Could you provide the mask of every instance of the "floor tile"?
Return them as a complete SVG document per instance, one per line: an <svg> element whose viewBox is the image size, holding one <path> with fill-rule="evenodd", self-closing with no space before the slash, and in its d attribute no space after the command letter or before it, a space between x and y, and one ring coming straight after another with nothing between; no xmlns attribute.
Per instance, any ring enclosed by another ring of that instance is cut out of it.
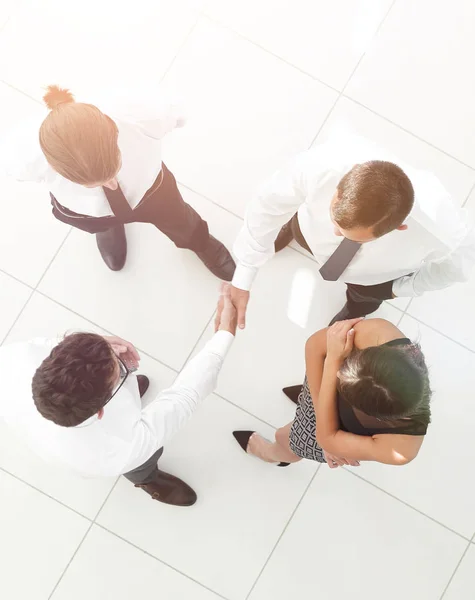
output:
<svg viewBox="0 0 475 600"><path fill-rule="evenodd" d="M0 189L3 196L11 200L6 205L0 225L0 267L17 278L32 286L36 286L69 232L69 227L60 223L51 214L48 191L38 184L32 183L20 183L7 179L0 179Z"/></svg>
<svg viewBox="0 0 475 600"><path fill-rule="evenodd" d="M33 138L45 113L41 106L28 97L0 82L0 103L3 109L0 119L0 188L2 199L2 219L0 223L0 268L32 286L36 285L68 232L68 228L56 221L52 216L48 190L40 184L18 182L12 177L27 178L25 166L31 160L29 150L25 153L25 146L17 142L17 128L30 126Z"/></svg>
<svg viewBox="0 0 475 600"><path fill-rule="evenodd" d="M475 584L475 545L472 544L469 549L457 571L454 578L450 584L443 600L472 600L474 596Z"/></svg>
<svg viewBox="0 0 475 600"><path fill-rule="evenodd" d="M29 2L11 18L5 27L0 38L0 78L39 99L46 85L55 83L68 87L87 98L87 93L126 87L132 94L134 89L143 89L144 84L154 87L163 75L196 21L199 5L191 0L158 1L138 0L133 3L116 3L112 12L109 3L99 3L92 0L83 0L75 9L60 0L43 0L39 2ZM86 31L87 43L83 43Z"/></svg>
<svg viewBox="0 0 475 600"><path fill-rule="evenodd" d="M475 293L475 271L472 267L472 273L470 278L467 282L455 284L445 289L426 293L420 297L414 298L408 311L409 314L469 348L475 351L475 320L470 317L472 310ZM475 192L473 192L465 205L468 221L475 225Z"/></svg>
<svg viewBox="0 0 475 600"><path fill-rule="evenodd" d="M398 0L394 4L377 37L361 62L346 91L347 95L462 161L475 167L475 138L466 135L467 123L471 123L473 118L472 98L475 92L475 76L466 57L474 55L475 43L471 25L475 18L475 4L470 0L456 0L449 4L445 2Z"/></svg>
<svg viewBox="0 0 475 600"><path fill-rule="evenodd" d="M363 464L358 471L360 475L448 527L470 538L475 530L475 520L472 500L475 488L472 478L467 477L475 460L475 448L466 441L472 439L472 424L475 418L475 409L473 401L473 390L475 386L475 355L406 315L399 326L402 332L413 340L420 341L430 372L431 385L433 392L432 405L432 422L419 455L413 462L403 467L389 467L373 463Z"/></svg>
<svg viewBox="0 0 475 600"><path fill-rule="evenodd" d="M134 598L144 598L158 596L167 600L218 600L218 596L139 550L95 525L89 533L55 592L50 600L103 600L108 597L117 600L130 600Z"/></svg>
<svg viewBox="0 0 475 600"><path fill-rule="evenodd" d="M189 104L189 119L185 127L170 136L166 143L165 158L173 166L179 181L241 216L256 187L297 152L309 146L336 98L335 92L269 54L225 28L202 18L195 28L163 81L164 89L171 94L177 94Z"/></svg>
<svg viewBox="0 0 475 600"><path fill-rule="evenodd" d="M257 429L269 438L273 431L223 400L211 396L198 411L190 422L165 450L161 468L179 476L193 486L199 496L197 504L193 508L181 509L153 502L142 492L133 488L128 481L121 480L109 498L98 519L98 523L150 553L204 585L232 600L243 600L302 495L314 472L316 466L307 462L281 469L245 455L232 436L233 429Z"/></svg>
<svg viewBox="0 0 475 600"><path fill-rule="evenodd" d="M1 306L0 317L0 342L8 332L14 321L23 308L31 293L31 289L0 271Z"/></svg>
<svg viewBox="0 0 475 600"><path fill-rule="evenodd" d="M305 344L309 336L326 325L344 304L344 288L341 284L323 281L314 262L292 250L286 249L277 255L261 269L253 286L247 316L246 329L242 332L238 331L237 338L222 369L217 389L217 393L275 427L283 426L293 419L296 407L281 393L281 388L302 382L305 371ZM212 336L213 328L211 324L200 343L199 348Z"/></svg>
<svg viewBox="0 0 475 600"><path fill-rule="evenodd" d="M326 466L322 466L263 573L249 600L282 600L292 597L316 597L320 600L333 600L343 598L365 598L369 600L380 600L382 592L386 600L399 600L404 597L426 600L439 599L466 545L464 540L356 477L342 470L331 471Z"/></svg>
<svg viewBox="0 0 475 600"><path fill-rule="evenodd" d="M129 247L126 267L119 273L108 270L98 253L94 237L77 230L73 231L41 283L40 290L74 311L131 341L144 351L175 369L180 369L212 315L218 298L219 282L191 251L177 249L171 241L151 225L133 224L127 228ZM240 220L222 209L187 190L183 190L185 200L192 204L210 224L210 228L229 248L240 226Z"/></svg>
<svg viewBox="0 0 475 600"><path fill-rule="evenodd" d="M27 445L27 440L23 440L4 423L0 421L0 466L11 473L84 515L93 519L115 483L115 478L87 478L46 462L36 455ZM85 320L36 292L5 341L6 344L23 341L37 337L60 337L73 331L93 331L99 333L104 333L100 328L93 326ZM158 391L171 384L177 374L146 356L142 356L140 370L150 376L151 383L150 388L144 400L153 398Z"/></svg>
<svg viewBox="0 0 475 600"><path fill-rule="evenodd" d="M371 0L355 3L350 0L340 0L330 3L319 0L258 0L245 0L237 4L229 0L211 0L207 6L206 12L215 19L226 24L244 36L329 85L341 91L356 65L370 43L380 23L391 4L391 0L375 1Z"/></svg>
<svg viewBox="0 0 475 600"><path fill-rule="evenodd" d="M378 310L371 314L366 317L367 319L376 318L380 318L385 319L397 326L400 322L403 316L403 313L392 305L392 300L391 303L386 301L381 304Z"/></svg>
<svg viewBox="0 0 475 600"><path fill-rule="evenodd" d="M28 598L46 600L57 582L87 530L90 522L0 470L0 492L2 507L0 514L0 560L3 568L0 580L0 597L10 600L24 600Z"/></svg>
<svg viewBox="0 0 475 600"><path fill-rule="evenodd" d="M366 139L382 150L408 166L416 169L430 171L436 175L457 204L462 205L475 182L475 171L396 126L385 119L347 98L343 97L339 100L314 144L330 140L340 141L343 145L354 137Z"/></svg>

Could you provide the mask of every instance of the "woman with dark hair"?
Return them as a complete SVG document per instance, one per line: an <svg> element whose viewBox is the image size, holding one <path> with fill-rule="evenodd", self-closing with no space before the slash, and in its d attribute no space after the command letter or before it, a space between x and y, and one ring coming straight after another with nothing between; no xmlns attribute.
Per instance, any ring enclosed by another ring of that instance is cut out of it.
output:
<svg viewBox="0 0 475 600"><path fill-rule="evenodd" d="M430 422L430 388L427 368L420 347L405 337L397 327L382 319L353 319L339 322L314 334L308 341L306 347L306 376L303 386L293 386L282 391L298 405L294 421L277 430L274 444L251 431L236 431L232 434L245 451L265 461L285 466L305 458L328 463L331 469L346 464L358 467L360 461L373 461L394 465L405 465L417 456Z"/></svg>

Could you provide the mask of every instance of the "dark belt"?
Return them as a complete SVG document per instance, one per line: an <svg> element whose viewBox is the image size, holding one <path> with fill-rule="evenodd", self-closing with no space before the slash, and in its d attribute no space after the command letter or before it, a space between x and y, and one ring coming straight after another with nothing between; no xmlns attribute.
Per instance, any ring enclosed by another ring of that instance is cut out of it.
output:
<svg viewBox="0 0 475 600"><path fill-rule="evenodd" d="M298 220L298 214L297 212L291 220L290 224L291 230L293 237L298 244L306 250L313 255L313 254L304 237L301 231L300 226Z"/></svg>

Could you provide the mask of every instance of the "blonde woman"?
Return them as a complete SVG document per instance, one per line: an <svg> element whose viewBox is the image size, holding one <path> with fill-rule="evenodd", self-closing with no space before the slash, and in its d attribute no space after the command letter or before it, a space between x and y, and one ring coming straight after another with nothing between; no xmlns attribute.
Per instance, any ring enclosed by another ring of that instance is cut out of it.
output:
<svg viewBox="0 0 475 600"><path fill-rule="evenodd" d="M43 180L48 182L54 216L60 221L96 235L98 248L107 266L114 271L120 270L126 262L127 246L124 224L136 222L151 223L171 239L177 247L193 250L209 270L220 279L231 280L236 265L226 247L209 233L207 224L194 209L183 201L173 175L162 162L161 139L167 132L184 124L174 105L159 109L158 103L148 106L128 107L124 116L106 114L92 104L76 102L70 91L53 85L48 88L43 100L50 111L41 125L39 133L40 148L48 164L33 156L22 179L34 181Z"/></svg>

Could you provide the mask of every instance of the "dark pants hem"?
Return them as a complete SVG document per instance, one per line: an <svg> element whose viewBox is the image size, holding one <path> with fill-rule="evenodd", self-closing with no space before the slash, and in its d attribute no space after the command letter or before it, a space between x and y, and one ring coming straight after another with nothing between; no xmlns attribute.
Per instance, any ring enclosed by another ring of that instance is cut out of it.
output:
<svg viewBox="0 0 475 600"><path fill-rule="evenodd" d="M137 485L142 485L153 481L153 475L157 468L157 463L159 459L163 453L163 448L161 448L151 456L145 463L127 473L123 474L124 477L133 483Z"/></svg>

